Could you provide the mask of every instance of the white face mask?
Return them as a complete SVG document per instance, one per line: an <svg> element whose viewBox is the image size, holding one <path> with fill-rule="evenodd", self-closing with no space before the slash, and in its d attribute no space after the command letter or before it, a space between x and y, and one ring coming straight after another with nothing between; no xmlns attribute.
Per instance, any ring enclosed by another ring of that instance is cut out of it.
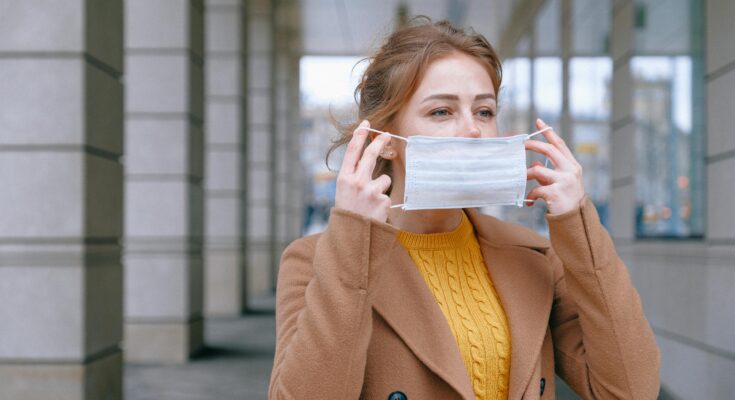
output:
<svg viewBox="0 0 735 400"><path fill-rule="evenodd" d="M406 172L403 204L393 205L407 210L461 208L471 208L492 205L515 205L521 208L525 201L525 195L527 176L525 141L551 127L529 134L524 134L507 137L483 138L437 137L416 135L406 138L377 130L366 128L371 131L387 135L407 142L406 153Z"/></svg>

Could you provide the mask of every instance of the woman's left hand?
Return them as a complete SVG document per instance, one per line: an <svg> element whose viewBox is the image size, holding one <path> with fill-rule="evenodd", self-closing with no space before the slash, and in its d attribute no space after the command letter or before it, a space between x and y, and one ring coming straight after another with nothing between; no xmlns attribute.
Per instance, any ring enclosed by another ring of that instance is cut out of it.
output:
<svg viewBox="0 0 735 400"><path fill-rule="evenodd" d="M527 171L527 180L536 180L541 185L531 191L526 198L530 200L542 199L547 203L548 211L552 214L561 214L577 208L585 193L583 185L583 170L562 138L551 129L541 133L546 137L548 144L534 139L525 141L525 149L547 156L553 165L555 169L546 168L542 163L535 161ZM540 118L535 122L538 130L549 127Z"/></svg>

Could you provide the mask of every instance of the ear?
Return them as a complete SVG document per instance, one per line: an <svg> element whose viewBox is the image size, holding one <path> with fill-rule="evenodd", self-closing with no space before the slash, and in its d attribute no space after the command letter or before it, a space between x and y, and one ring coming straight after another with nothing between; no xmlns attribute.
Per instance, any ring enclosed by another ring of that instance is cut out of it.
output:
<svg viewBox="0 0 735 400"><path fill-rule="evenodd" d="M394 146L392 146L393 139L391 139L384 147L380 154L380 157L387 160L392 160L396 158L397 154L397 152Z"/></svg>

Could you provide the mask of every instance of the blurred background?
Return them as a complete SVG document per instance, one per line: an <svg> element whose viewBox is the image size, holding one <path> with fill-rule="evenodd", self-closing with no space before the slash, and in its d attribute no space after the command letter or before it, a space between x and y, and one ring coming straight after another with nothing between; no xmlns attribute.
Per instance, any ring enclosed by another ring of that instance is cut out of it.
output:
<svg viewBox="0 0 735 400"><path fill-rule="evenodd" d="M735 138L730 127L735 121L735 2L728 0L150 0L0 0L0 399L265 399L275 343L274 298L280 253L294 238L323 230L333 203L340 151L326 165L326 150L337 133L330 118L345 122L355 119L354 87L368 56L388 33L417 14L451 21L484 34L504 59L504 75L499 100L501 130L509 134L530 133L539 115L565 137L585 170L585 187L629 268L662 351L662 399L727 399L735 394L735 216L726 205L734 198ZM487 207L486 212L548 234L541 205L531 208ZM559 398L575 398L562 384Z"/></svg>

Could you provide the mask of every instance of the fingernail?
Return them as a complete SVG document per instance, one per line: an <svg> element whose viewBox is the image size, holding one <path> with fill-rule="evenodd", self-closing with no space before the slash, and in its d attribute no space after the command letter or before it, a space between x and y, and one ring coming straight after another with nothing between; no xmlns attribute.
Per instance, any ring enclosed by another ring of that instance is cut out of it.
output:
<svg viewBox="0 0 735 400"><path fill-rule="evenodd" d="M537 118L537 122L543 127L546 127L547 125L541 118Z"/></svg>
<svg viewBox="0 0 735 400"><path fill-rule="evenodd" d="M367 120L363 120L360 124L360 127L365 127L367 126L369 122Z"/></svg>
<svg viewBox="0 0 735 400"><path fill-rule="evenodd" d="M358 134L363 135L365 135L369 132L365 129L362 128L366 128L366 121L362 121L358 126L356 130Z"/></svg>

